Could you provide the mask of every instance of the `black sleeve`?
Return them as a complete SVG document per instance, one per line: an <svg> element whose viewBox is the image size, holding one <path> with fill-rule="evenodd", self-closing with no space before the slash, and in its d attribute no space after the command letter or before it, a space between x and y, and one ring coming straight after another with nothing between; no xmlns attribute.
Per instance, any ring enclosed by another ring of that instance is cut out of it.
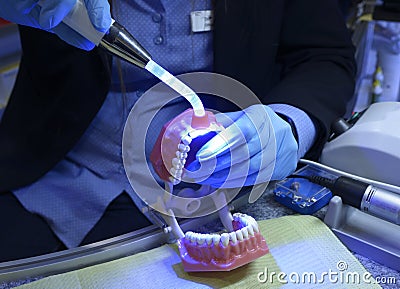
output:
<svg viewBox="0 0 400 289"><path fill-rule="evenodd" d="M100 50L96 48L89 52L73 47L60 40L55 34L20 25L19 29L23 53L18 74L14 88L0 124L0 191L6 191L30 184L42 176L64 157L80 138L100 108L108 92L110 80L109 59Z"/></svg>
<svg viewBox="0 0 400 289"><path fill-rule="evenodd" d="M350 34L345 24L344 18L340 11L337 0L287 0L285 8L277 57L280 67L280 80L264 99L266 103L284 103L292 105L301 109L309 115L317 126L317 141L306 157L317 159L328 136L331 124L336 119L344 114L348 103L353 96L356 68L354 57L354 48L351 41Z"/></svg>

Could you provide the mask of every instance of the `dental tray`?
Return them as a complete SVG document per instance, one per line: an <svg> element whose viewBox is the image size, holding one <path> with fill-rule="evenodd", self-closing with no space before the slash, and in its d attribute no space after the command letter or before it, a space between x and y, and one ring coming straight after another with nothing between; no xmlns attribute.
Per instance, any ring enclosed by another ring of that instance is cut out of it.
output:
<svg viewBox="0 0 400 289"><path fill-rule="evenodd" d="M328 204L330 199L332 198L332 194L330 190L317 184L312 183L306 179L298 178L287 178L275 184L274 195L274 199L285 206L301 214L312 214ZM313 166L308 165L293 173L293 175L309 176L316 175L331 178L336 178L336 176Z"/></svg>
<svg viewBox="0 0 400 289"><path fill-rule="evenodd" d="M333 232L350 250L394 269L400 272L400 226L363 212L360 210L351 206L343 204L342 199L338 196L334 196L329 203L328 209L324 219L324 221Z"/></svg>

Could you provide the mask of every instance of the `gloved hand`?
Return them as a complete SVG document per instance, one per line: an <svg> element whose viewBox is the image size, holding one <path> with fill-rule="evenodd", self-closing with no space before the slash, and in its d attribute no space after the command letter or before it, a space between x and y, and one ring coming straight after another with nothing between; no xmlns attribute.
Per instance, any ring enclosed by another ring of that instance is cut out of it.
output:
<svg viewBox="0 0 400 289"><path fill-rule="evenodd" d="M257 104L240 111L216 115L217 119L226 129L206 143L196 154L196 160L186 168L190 171L185 173L188 180L203 184L208 184L214 187L231 188L263 183L272 180L279 180L284 178L295 170L298 160L297 152L298 145L293 135L290 125L276 114L272 109L265 105Z"/></svg>
<svg viewBox="0 0 400 289"><path fill-rule="evenodd" d="M15 23L45 30L56 34L63 40L72 45L85 50L90 50L94 48L94 44L66 25L61 22L74 6L77 0L48 0L40 1L40 6L37 0L2 0L0 7L0 17ZM110 6L107 0L84 0L90 20L96 29L102 32L107 31L111 24Z"/></svg>

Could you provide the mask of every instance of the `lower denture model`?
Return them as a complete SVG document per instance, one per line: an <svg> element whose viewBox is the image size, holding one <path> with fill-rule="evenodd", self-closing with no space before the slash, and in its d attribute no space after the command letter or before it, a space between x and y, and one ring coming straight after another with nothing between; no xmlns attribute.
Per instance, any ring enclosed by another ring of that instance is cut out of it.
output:
<svg viewBox="0 0 400 289"><path fill-rule="evenodd" d="M178 240L178 244L180 252L180 256L183 264L184 270L188 272L205 271L229 271L246 264L268 253L269 251L265 241L259 230L257 222L251 217L247 215L236 212L233 216L233 227L234 231L229 233L215 234L203 234L195 233L190 231L186 232L185 237Z"/></svg>
<svg viewBox="0 0 400 289"><path fill-rule="evenodd" d="M253 261L269 252L265 239L261 234L257 222L250 216L239 213L232 215L228 209L225 196L223 190L212 197L215 204L219 208L219 215L227 232L220 234L202 234L189 231L184 235L175 217L172 208L165 208L169 215L161 214L176 236L182 262L185 271L189 272L202 271L229 271ZM172 193L174 185L178 184L184 179L186 167L195 160L197 151L209 140L224 129L216 120L215 115L207 110L205 116L201 117L195 116L192 109L188 109L167 123L161 131L150 156L150 160L154 169L160 178L165 181L167 190Z"/></svg>

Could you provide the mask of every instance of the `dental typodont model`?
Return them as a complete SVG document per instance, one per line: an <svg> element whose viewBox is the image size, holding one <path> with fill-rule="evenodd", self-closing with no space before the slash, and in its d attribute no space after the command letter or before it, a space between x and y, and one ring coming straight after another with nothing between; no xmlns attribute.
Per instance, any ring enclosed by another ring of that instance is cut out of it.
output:
<svg viewBox="0 0 400 289"><path fill-rule="evenodd" d="M178 240L178 244L183 265L185 271L228 271L246 264L268 253L268 248L264 239L259 230L257 222L251 217L247 215L236 212L233 216L233 231L229 233L215 234L203 234L195 233L190 231L186 232L185 237Z"/></svg>
<svg viewBox="0 0 400 289"><path fill-rule="evenodd" d="M189 231L184 235L175 217L173 210L163 203L164 210L169 215L161 214L177 239L182 263L185 271L228 271L244 265L269 252L266 242L259 230L257 222L250 216L239 213L231 214L228 208L224 190L213 192L211 195L213 202L218 209L219 216L227 232L220 234L202 234ZM173 186L185 180L186 167L196 158L196 152L211 138L224 129L217 121L213 113L208 111L201 117L195 116L192 109L188 109L167 123L162 129L151 154L150 159L155 171L166 184L166 189L169 193L173 193ZM190 192L199 193L199 197L212 191L207 187L203 186L201 190Z"/></svg>

